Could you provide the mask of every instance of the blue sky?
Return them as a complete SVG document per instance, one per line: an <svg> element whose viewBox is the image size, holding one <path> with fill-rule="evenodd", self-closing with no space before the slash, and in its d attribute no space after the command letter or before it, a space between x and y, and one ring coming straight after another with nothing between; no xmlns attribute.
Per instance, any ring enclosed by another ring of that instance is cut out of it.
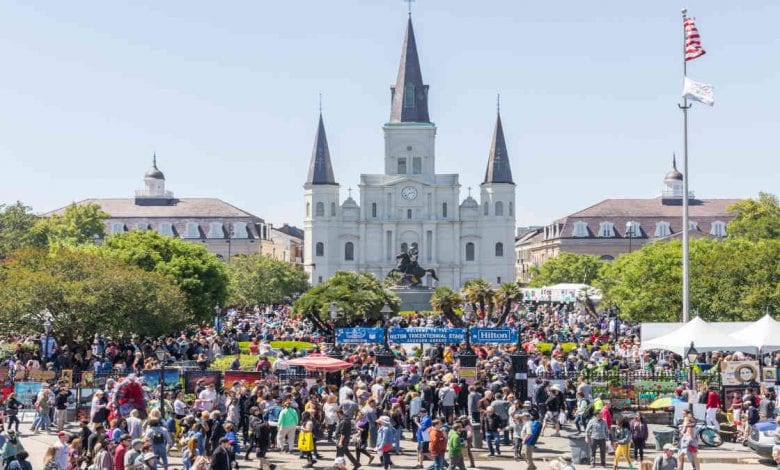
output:
<svg viewBox="0 0 780 470"><path fill-rule="evenodd" d="M0 202L23 200L40 213L87 197L126 197L139 187L154 150L176 196L218 196L273 223L302 223L302 192L316 128L318 93L323 92L324 114L335 172L345 199L348 185L356 188L360 173L379 173L383 167L382 125L389 117L389 85L395 81L407 9L401 0L292 1L288 2L120 1L43 2L26 0L6 0L0 4ZM414 4L414 20L424 79L430 86L430 114L437 127L437 171L460 173L463 198L468 186L478 186L484 173L495 112L495 93L500 90L504 127L517 188L518 225L542 224L611 196L654 197L674 151L680 152L682 133L678 98L681 88L681 6L687 6L696 19L707 55L690 63L689 77L716 85L716 107L695 106L691 116L691 188L701 197L749 197L763 190L780 193L780 162L777 139L780 128L780 29L780 2L691 1L687 2L564 1L560 2L420 0Z"/></svg>

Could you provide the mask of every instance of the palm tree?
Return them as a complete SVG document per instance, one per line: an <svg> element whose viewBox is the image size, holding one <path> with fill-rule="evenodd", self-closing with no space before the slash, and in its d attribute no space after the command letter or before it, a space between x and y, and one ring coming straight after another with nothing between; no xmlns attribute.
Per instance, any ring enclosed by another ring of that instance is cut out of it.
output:
<svg viewBox="0 0 780 470"><path fill-rule="evenodd" d="M465 301L471 304L472 310L475 314L477 311L477 305L479 302L479 290L478 288L480 279L471 279L466 281L462 290L462 295Z"/></svg>
<svg viewBox="0 0 780 470"><path fill-rule="evenodd" d="M515 283L511 282L507 282L500 285L495 292L495 304L500 310L501 314L496 325L499 327L504 324L511 310L513 302L521 301L523 293L519 286Z"/></svg>
<svg viewBox="0 0 780 470"><path fill-rule="evenodd" d="M442 313L451 324L456 327L463 327L463 319L455 313L455 309L462 303L462 299L459 293L446 286L436 288L431 298L431 305L434 310Z"/></svg>
<svg viewBox="0 0 780 470"><path fill-rule="evenodd" d="M494 292L489 282L484 279L479 278L467 281L464 286L464 292L476 313L476 304L478 303L486 315L492 312L492 304Z"/></svg>

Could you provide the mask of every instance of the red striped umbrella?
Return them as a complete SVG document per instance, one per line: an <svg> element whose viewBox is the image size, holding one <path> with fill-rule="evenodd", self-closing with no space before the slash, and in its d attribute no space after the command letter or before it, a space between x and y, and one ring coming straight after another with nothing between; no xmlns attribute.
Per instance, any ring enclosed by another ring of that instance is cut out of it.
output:
<svg viewBox="0 0 780 470"><path fill-rule="evenodd" d="M302 357L287 361L286 364L290 365L301 366L310 371L317 371L332 372L350 368L353 364L321 354L312 354Z"/></svg>

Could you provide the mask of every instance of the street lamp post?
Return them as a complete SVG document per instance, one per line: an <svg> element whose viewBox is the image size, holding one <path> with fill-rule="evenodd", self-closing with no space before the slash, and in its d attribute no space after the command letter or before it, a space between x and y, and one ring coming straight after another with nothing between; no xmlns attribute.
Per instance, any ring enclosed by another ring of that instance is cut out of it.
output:
<svg viewBox="0 0 780 470"><path fill-rule="evenodd" d="M329 314L329 317L331 321L332 329L332 341L335 349L336 345L336 323L339 317L340 310L336 301L330 303L328 310Z"/></svg>
<svg viewBox="0 0 780 470"><path fill-rule="evenodd" d="M689 348L686 356L688 360L689 366L689 386L692 391L694 386L693 375L693 365L696 360L698 356L698 352L694 346L694 342L692 341Z"/></svg>
<svg viewBox="0 0 780 470"><path fill-rule="evenodd" d="M528 358L526 353L522 346L521 332L519 323L518 322L517 341L515 350L511 356L514 391L515 397L519 397L521 402L528 400L528 392L527 388L528 380Z"/></svg>
<svg viewBox="0 0 780 470"><path fill-rule="evenodd" d="M159 375L160 388L159 409L162 423L165 419L165 409L164 405L165 395L165 374L166 352L162 346L157 346L159 347L155 350L155 354L160 364Z"/></svg>
<svg viewBox="0 0 780 470"><path fill-rule="evenodd" d="M630 221L626 223L626 234L629 240L629 253L633 252L632 251L632 239L634 235L634 230L635 228L633 222Z"/></svg>
<svg viewBox="0 0 780 470"><path fill-rule="evenodd" d="M389 346L388 328L390 317L393 311L391 307L386 303L381 309L383 324L383 330L384 336L383 343L383 349L377 356L377 364L381 367L395 367L395 358Z"/></svg>
<svg viewBox="0 0 780 470"><path fill-rule="evenodd" d="M49 311L45 309L45 313L49 314L47 315L43 325L45 333L45 339L44 350L42 356L44 362L44 366L48 362L49 354L49 346L50 336L52 325L52 323L49 317L50 315Z"/></svg>

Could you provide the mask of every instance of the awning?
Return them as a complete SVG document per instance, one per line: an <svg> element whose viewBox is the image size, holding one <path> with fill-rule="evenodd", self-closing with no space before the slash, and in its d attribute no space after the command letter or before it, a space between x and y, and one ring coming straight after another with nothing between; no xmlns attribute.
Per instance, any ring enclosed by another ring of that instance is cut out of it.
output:
<svg viewBox="0 0 780 470"><path fill-rule="evenodd" d="M352 367L351 363L320 354L313 354L291 360L284 362L288 365L300 366L309 371L316 371L333 372L338 371Z"/></svg>

